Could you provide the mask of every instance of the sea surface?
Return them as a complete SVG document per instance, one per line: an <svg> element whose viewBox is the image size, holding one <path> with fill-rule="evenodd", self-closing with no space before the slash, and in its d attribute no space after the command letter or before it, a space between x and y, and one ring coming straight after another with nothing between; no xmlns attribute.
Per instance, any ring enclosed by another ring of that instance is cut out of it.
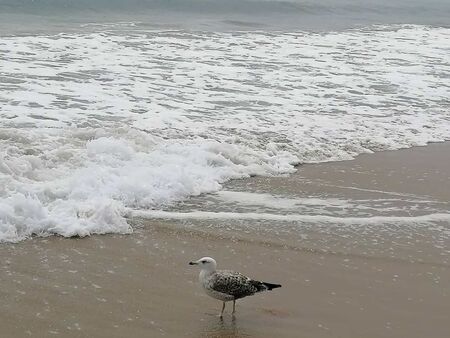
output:
<svg viewBox="0 0 450 338"><path fill-rule="evenodd" d="M265 219L276 229L278 222L294 222L296 226L334 223L359 225L391 222L383 216L405 217L404 222L428 226L434 222L448 224L450 220L449 206L424 208L416 216L411 210L422 207L415 202L409 209L395 210L388 200L381 203L314 196L298 198L278 194L223 190L223 185L231 180L259 176L287 175L294 173L300 164L350 160L359 154L419 146L450 139L450 2L446 1L388 1L378 2L350 0L290 1L233 0L139 1L0 0L0 242L16 242L35 236L61 235L66 237L110 233L129 233L134 230L127 220L134 215L151 217L188 218L187 213L164 215L167 211L206 193L214 193L208 201L208 212L214 212L213 203L235 206L217 216L202 213L202 218ZM258 210L247 210L248 205L258 205ZM361 211L354 220L356 206Z"/></svg>

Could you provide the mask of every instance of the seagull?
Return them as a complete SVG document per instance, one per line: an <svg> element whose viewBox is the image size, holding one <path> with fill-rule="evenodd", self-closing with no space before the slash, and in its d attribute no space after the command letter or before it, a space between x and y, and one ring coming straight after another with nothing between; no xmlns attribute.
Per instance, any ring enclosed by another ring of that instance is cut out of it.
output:
<svg viewBox="0 0 450 338"><path fill-rule="evenodd" d="M222 318L225 307L225 303L229 301L233 301L233 310L232 314L234 315L235 311L235 303L237 299L243 298L252 295L256 293L281 287L281 285L253 280L237 272L226 270L216 270L217 264L213 258L209 257L204 257L196 261L189 262L189 265L198 265L201 269L199 276L199 280L207 295L223 302L222 310L219 317Z"/></svg>

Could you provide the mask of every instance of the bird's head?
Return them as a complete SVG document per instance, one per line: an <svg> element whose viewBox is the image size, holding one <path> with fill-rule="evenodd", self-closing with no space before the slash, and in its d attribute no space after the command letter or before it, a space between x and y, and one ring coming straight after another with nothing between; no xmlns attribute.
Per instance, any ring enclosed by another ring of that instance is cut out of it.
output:
<svg viewBox="0 0 450 338"><path fill-rule="evenodd" d="M196 261L193 261L189 262L189 265L197 265L203 270L215 271L217 266L216 262L213 258L209 257L204 257Z"/></svg>

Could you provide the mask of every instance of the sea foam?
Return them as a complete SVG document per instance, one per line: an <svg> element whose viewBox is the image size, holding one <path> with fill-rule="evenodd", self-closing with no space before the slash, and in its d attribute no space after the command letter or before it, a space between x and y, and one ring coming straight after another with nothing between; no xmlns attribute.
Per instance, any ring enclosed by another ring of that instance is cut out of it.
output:
<svg viewBox="0 0 450 338"><path fill-rule="evenodd" d="M132 231L125 218L130 210L160 209L194 195L218 191L227 180L257 175L275 175L294 172L296 164L350 159L361 153L409 147L450 139L450 119L448 111L448 54L450 35L449 29L418 26L389 26L320 34L303 32L289 33L240 32L223 33L174 31L141 31L81 33L0 38L0 104L0 241L16 241L35 235L45 236L51 234L70 236L112 232L125 233Z"/></svg>

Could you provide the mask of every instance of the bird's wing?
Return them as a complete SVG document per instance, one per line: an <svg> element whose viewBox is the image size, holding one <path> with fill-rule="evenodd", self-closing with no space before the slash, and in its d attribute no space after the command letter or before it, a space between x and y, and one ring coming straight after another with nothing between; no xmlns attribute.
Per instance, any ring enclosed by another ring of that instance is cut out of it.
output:
<svg viewBox="0 0 450 338"><path fill-rule="evenodd" d="M217 271L211 278L211 282L210 287L215 291L223 293L234 296L236 299L248 296L253 294L259 291L254 281L247 277L239 273L231 271L225 271Z"/></svg>

